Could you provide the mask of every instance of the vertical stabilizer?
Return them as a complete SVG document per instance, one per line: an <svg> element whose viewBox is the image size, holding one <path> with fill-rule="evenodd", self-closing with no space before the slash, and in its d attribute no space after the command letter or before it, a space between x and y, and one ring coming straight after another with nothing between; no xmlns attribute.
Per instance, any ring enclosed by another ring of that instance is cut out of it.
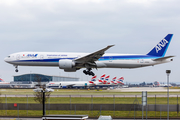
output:
<svg viewBox="0 0 180 120"><path fill-rule="evenodd" d="M164 57L165 54L171 41L171 39L173 35L174 34L169 34L157 44L147 55L155 56Z"/></svg>

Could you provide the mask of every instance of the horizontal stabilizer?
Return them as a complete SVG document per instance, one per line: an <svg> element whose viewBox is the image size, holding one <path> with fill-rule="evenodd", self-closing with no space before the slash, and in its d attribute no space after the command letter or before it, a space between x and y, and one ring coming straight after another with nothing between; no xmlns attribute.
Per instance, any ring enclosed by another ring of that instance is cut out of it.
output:
<svg viewBox="0 0 180 120"><path fill-rule="evenodd" d="M152 60L154 61L162 61L172 57L176 57L174 56L165 56L167 57L163 57Z"/></svg>

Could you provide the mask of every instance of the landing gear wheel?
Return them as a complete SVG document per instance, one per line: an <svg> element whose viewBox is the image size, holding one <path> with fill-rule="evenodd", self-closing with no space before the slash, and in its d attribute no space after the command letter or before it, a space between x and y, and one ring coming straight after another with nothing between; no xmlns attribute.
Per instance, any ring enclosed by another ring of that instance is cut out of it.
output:
<svg viewBox="0 0 180 120"><path fill-rule="evenodd" d="M15 72L18 72L18 66L16 65L14 65L16 69Z"/></svg>
<svg viewBox="0 0 180 120"><path fill-rule="evenodd" d="M95 74L94 75L93 71L91 75L94 76Z"/></svg>
<svg viewBox="0 0 180 120"><path fill-rule="evenodd" d="M85 70L83 70L83 73L87 75L89 73Z"/></svg>
<svg viewBox="0 0 180 120"><path fill-rule="evenodd" d="M83 73L87 75L91 75L94 76L95 75L91 70L91 68L87 70L83 70Z"/></svg>
<svg viewBox="0 0 180 120"><path fill-rule="evenodd" d="M95 76L94 75L94 74L91 70L89 73L89 75Z"/></svg>

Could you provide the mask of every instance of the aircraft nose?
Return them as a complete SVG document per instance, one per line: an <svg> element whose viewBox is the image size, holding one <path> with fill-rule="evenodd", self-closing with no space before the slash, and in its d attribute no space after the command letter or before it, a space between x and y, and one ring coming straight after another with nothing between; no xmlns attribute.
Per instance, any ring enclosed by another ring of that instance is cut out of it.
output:
<svg viewBox="0 0 180 120"><path fill-rule="evenodd" d="M7 57L5 57L4 60L6 63L8 61Z"/></svg>
<svg viewBox="0 0 180 120"><path fill-rule="evenodd" d="M4 61L8 63L9 61L10 63L10 58L6 57L5 56Z"/></svg>

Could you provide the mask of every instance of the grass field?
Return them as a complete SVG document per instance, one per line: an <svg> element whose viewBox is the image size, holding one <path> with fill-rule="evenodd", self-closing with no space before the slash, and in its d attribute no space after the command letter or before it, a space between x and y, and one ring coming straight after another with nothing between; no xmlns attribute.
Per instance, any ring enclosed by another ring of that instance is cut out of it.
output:
<svg viewBox="0 0 180 120"><path fill-rule="evenodd" d="M50 94L53 95L90 95L88 96L95 95L112 95L112 97L89 97L85 97L81 96L77 97L50 97L50 100L49 98L48 103L52 104L55 103L63 103L61 104L70 103L83 103L88 104L93 102L95 104L103 103L108 104L114 104L112 103L121 104L133 104L134 100L135 102L135 97L115 97L114 99L113 95L140 95L143 93L139 92L122 92L111 90L99 90L101 91L93 90L87 90L61 89L55 89L55 91ZM2 97L0 98L1 103L28 103L36 103L33 97L8 97L6 99L4 95L32 95L34 94L33 89L0 89ZM148 100L148 104L167 104L167 98L165 97L149 97ZM177 99L177 97L173 97L169 99L170 104L175 104L180 103L180 99ZM164 92L148 92L148 95L162 95L162 94L166 95L168 93ZM180 94L180 92L170 92L170 94L175 95L176 95ZM136 98L141 105L141 97Z"/></svg>
<svg viewBox="0 0 180 120"><path fill-rule="evenodd" d="M142 116L142 112L140 111L108 111L76 111L67 111L57 110L59 111L52 110L50 111L46 110L46 114L48 115L49 114L61 114L66 115L64 114L71 115L88 115L90 119L91 118L97 118L101 115L110 115L114 118L140 118L141 120ZM18 110L20 111L14 110L10 110L4 111L6 110L0 110L0 116L11 116L18 117L18 116L25 117L42 117L42 111L40 110ZM149 118L167 118L167 112L160 112L148 111L147 116ZM169 112L169 117L172 118L180 118L180 114L177 114L177 112ZM144 119L146 115L146 114L145 110L144 113Z"/></svg>

